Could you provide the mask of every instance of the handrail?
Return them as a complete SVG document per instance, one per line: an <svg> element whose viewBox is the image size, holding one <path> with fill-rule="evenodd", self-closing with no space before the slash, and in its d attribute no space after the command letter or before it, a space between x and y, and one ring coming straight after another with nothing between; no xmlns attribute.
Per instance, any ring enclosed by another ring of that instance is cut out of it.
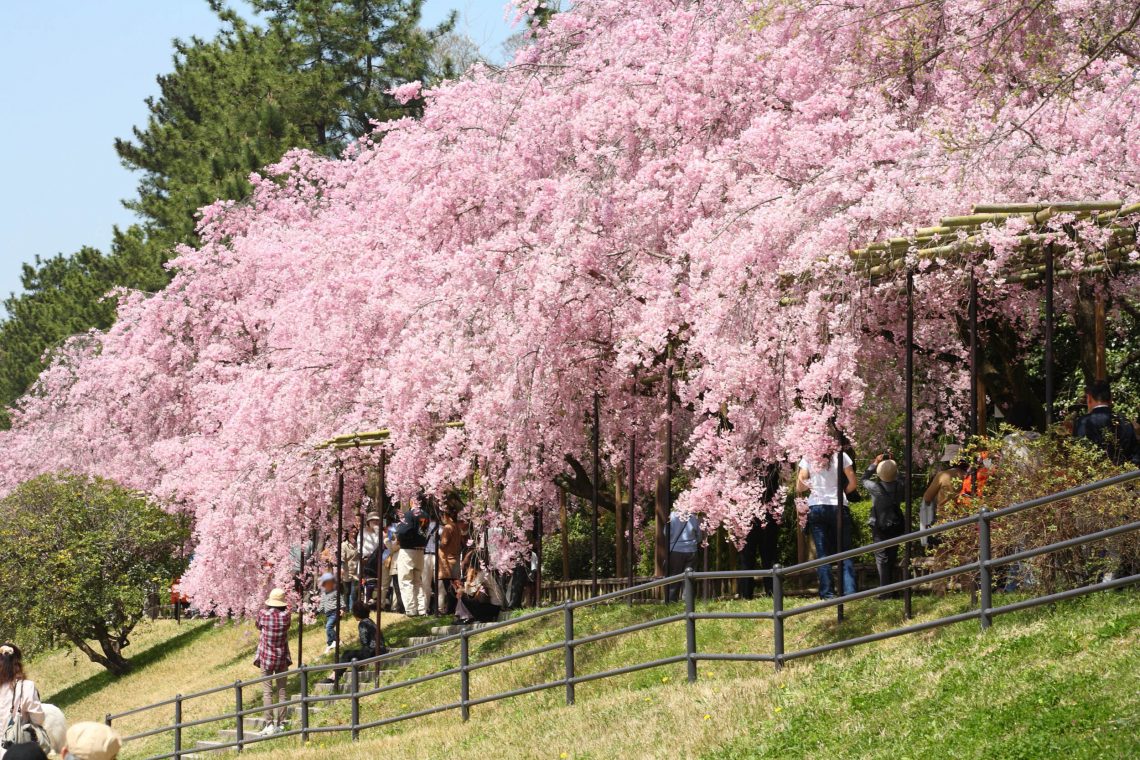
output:
<svg viewBox="0 0 1140 760"><path fill-rule="evenodd" d="M993 568L1140 530L1140 520L995 558L990 555L990 523L1003 517L1099 490L1140 480L1140 469L996 510L981 509L977 514L882 541L788 566L754 570L687 572L648 581L591 598L544 608L510 619L448 635L351 663L318 663L172 698L106 716L106 723L174 705L175 723L126 736L123 741L133 741L169 732L174 734L174 751L155 756L149 760L180 759L191 751L182 748L182 729L231 720L237 721L269 710L301 706L301 727L269 736L237 734L237 741L210 743L210 750L235 748L276 738L351 731L354 741L361 730L457 709L466 721L470 707L564 686L568 705L573 703L575 685L686 661L689 681L697 680L697 661L773 662L777 669L789 661L976 619L985 630L995 616L1140 582L1138 574L994 607L991 603L990 572ZM784 651L784 625L789 618L966 573L980 573L982 580L979 607L969 611L789 652ZM784 609L783 578L872 552L972 525L978 526L978 559L972 562L855 593ZM686 654L635 663L595 673L575 673L575 649L610 638L680 622L686 623ZM575 635L574 611L677 583L683 584L684 611L613 629L585 635ZM561 650L566 651L564 677L476 698L469 695L470 672ZM459 701L365 722L358 719L360 699L456 675L461 679ZM722 653L697 651L696 623L700 620L772 620L774 650L770 653ZM771 577L773 584L773 611L695 611L695 587L700 581ZM473 637L561 614L566 627L562 639L522 651L482 660L471 660L469 642ZM361 668L373 667L457 641L459 645L459 665L373 688L363 688L357 676ZM269 708L243 708L241 696L244 687L300 675L303 692L297 697ZM186 721L181 720L185 702L229 690L236 690L236 709L230 713ZM352 700L352 724L332 726L308 726L309 705ZM322 695L308 693L308 674L352 669L351 691Z"/></svg>

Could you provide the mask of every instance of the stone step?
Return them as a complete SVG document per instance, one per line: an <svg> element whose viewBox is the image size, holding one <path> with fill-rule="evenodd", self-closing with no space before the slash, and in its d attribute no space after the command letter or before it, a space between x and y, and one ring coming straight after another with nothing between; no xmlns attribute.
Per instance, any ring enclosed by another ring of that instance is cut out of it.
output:
<svg viewBox="0 0 1140 760"><path fill-rule="evenodd" d="M475 623L464 625L451 625L432 627L431 632L435 637L440 638L447 636L454 635L466 630L475 630L487 627L496 623Z"/></svg>

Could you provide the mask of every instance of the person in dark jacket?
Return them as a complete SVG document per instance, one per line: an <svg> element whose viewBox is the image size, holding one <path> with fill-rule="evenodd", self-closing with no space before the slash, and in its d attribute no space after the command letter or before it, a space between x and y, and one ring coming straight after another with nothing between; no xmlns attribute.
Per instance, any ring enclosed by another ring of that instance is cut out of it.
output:
<svg viewBox="0 0 1140 760"><path fill-rule="evenodd" d="M396 530L396 536L399 546L396 563L401 596L407 617L414 617L428 614L427 600L423 586L424 557L431 521L430 517L417 500L404 512L403 517Z"/></svg>
<svg viewBox="0 0 1140 760"><path fill-rule="evenodd" d="M371 619L371 611L368 605L358 600L353 608L352 613L358 624L359 645L355 648L341 651L340 662L348 663L359 660L365 660L387 652L382 632L378 630L376 623ZM340 678L345 670L339 669L334 672L332 680L334 682ZM377 650L377 639L379 639L379 650Z"/></svg>
<svg viewBox="0 0 1140 760"><path fill-rule="evenodd" d="M1131 424L1113 412L1111 389L1107 381L1100 380L1087 384L1086 389L1086 400L1088 413L1076 421L1073 432L1074 437L1085 439L1102 450L1115 465L1130 464L1140 467L1140 448L1137 444L1136 432Z"/></svg>
<svg viewBox="0 0 1140 760"><path fill-rule="evenodd" d="M772 512L753 518L743 547L738 554L738 570L755 570L757 566L757 553L759 553L761 569L771 569L778 558L778 540L780 526ZM781 473L779 465L768 465L761 478L763 489L761 500L766 504L771 501L779 488L781 479ZM754 599L756 581L755 577L739 578L737 590L741 599ZM772 579L767 576L764 580L765 592L770 596L772 592Z"/></svg>
<svg viewBox="0 0 1140 760"><path fill-rule="evenodd" d="M900 508L902 495L897 478L898 470L897 463L881 454L866 469L862 477L863 486L871 496L872 504L868 521L874 543L901 536L905 528L905 519ZM895 582L895 572L898 556L898 546L894 546L875 552L875 556L880 586L885 586Z"/></svg>

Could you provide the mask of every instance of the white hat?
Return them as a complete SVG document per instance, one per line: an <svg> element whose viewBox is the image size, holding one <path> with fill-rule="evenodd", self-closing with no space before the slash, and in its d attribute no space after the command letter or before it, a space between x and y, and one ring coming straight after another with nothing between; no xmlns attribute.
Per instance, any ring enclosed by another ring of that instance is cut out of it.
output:
<svg viewBox="0 0 1140 760"><path fill-rule="evenodd" d="M81 722L72 726L66 733L66 744L67 756L76 758L76 760L115 760L121 748L121 740L117 732L104 724L92 722Z"/></svg>
<svg viewBox="0 0 1140 760"><path fill-rule="evenodd" d="M957 444L947 444L944 448L941 456L940 461L945 462L952 462L960 456L961 450L961 446Z"/></svg>
<svg viewBox="0 0 1140 760"><path fill-rule="evenodd" d="M318 583L322 584L326 582L335 582L335 576L332 572L327 572L319 576Z"/></svg>
<svg viewBox="0 0 1140 760"><path fill-rule="evenodd" d="M287 607L284 590L275 587L270 593L265 602L266 606L281 608Z"/></svg>

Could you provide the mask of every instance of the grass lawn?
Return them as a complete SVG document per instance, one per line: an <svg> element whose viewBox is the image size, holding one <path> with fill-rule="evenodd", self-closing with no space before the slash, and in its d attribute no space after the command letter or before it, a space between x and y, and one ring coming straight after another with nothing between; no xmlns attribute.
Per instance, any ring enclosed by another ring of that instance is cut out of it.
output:
<svg viewBox="0 0 1140 760"><path fill-rule="evenodd" d="M686 684L683 663L577 686L577 705L566 708L562 687L472 709L472 721L463 725L456 711L366 731L357 745L338 734L316 737L304 748L294 738L255 745L246 754L296 759L377 756L575 758L646 757L679 758L969 758L1124 758L1140 756L1140 591L1101 593L1055 606L1003 616L983 635L975 621L789 663L780 674L769 664L701 663L698 684ZM246 626L159 622L141 630L133 645L144 668L118 682L57 654L32 663L33 675L72 718L87 718L252 675L253 632ZM901 603L869 600L848 605L848 619L837 627L833 612L812 613L787 621L788 650L900 625ZM582 646L577 653L578 673L584 674L683 652L683 624L678 623ZM554 652L473 672L470 691L474 698L561 677L563 652ZM362 719L370 720L458 700L457 675L363 700ZM708 652L770 651L770 621L698 621L698 649ZM486 659L561 639L562 619L555 616L472 638L472 660ZM617 604L577 614L579 637L666 614L659 606ZM402 669L407 679L455 665L457 649L451 645ZM966 610L967 598L915 598L919 620ZM223 692L214 703L205 698L189 718L232 709L233 692ZM348 703L337 703L313 718L316 726L347 722ZM428 625L393 617L387 636L396 642ZM168 736L153 743L128 745L125 759L169 750ZM322 641L316 629L305 633L311 658ZM708 609L741 609L744 602L703 604ZM218 723L188 738L205 738L224 726ZM249 689L245 702L252 706L260 696Z"/></svg>

